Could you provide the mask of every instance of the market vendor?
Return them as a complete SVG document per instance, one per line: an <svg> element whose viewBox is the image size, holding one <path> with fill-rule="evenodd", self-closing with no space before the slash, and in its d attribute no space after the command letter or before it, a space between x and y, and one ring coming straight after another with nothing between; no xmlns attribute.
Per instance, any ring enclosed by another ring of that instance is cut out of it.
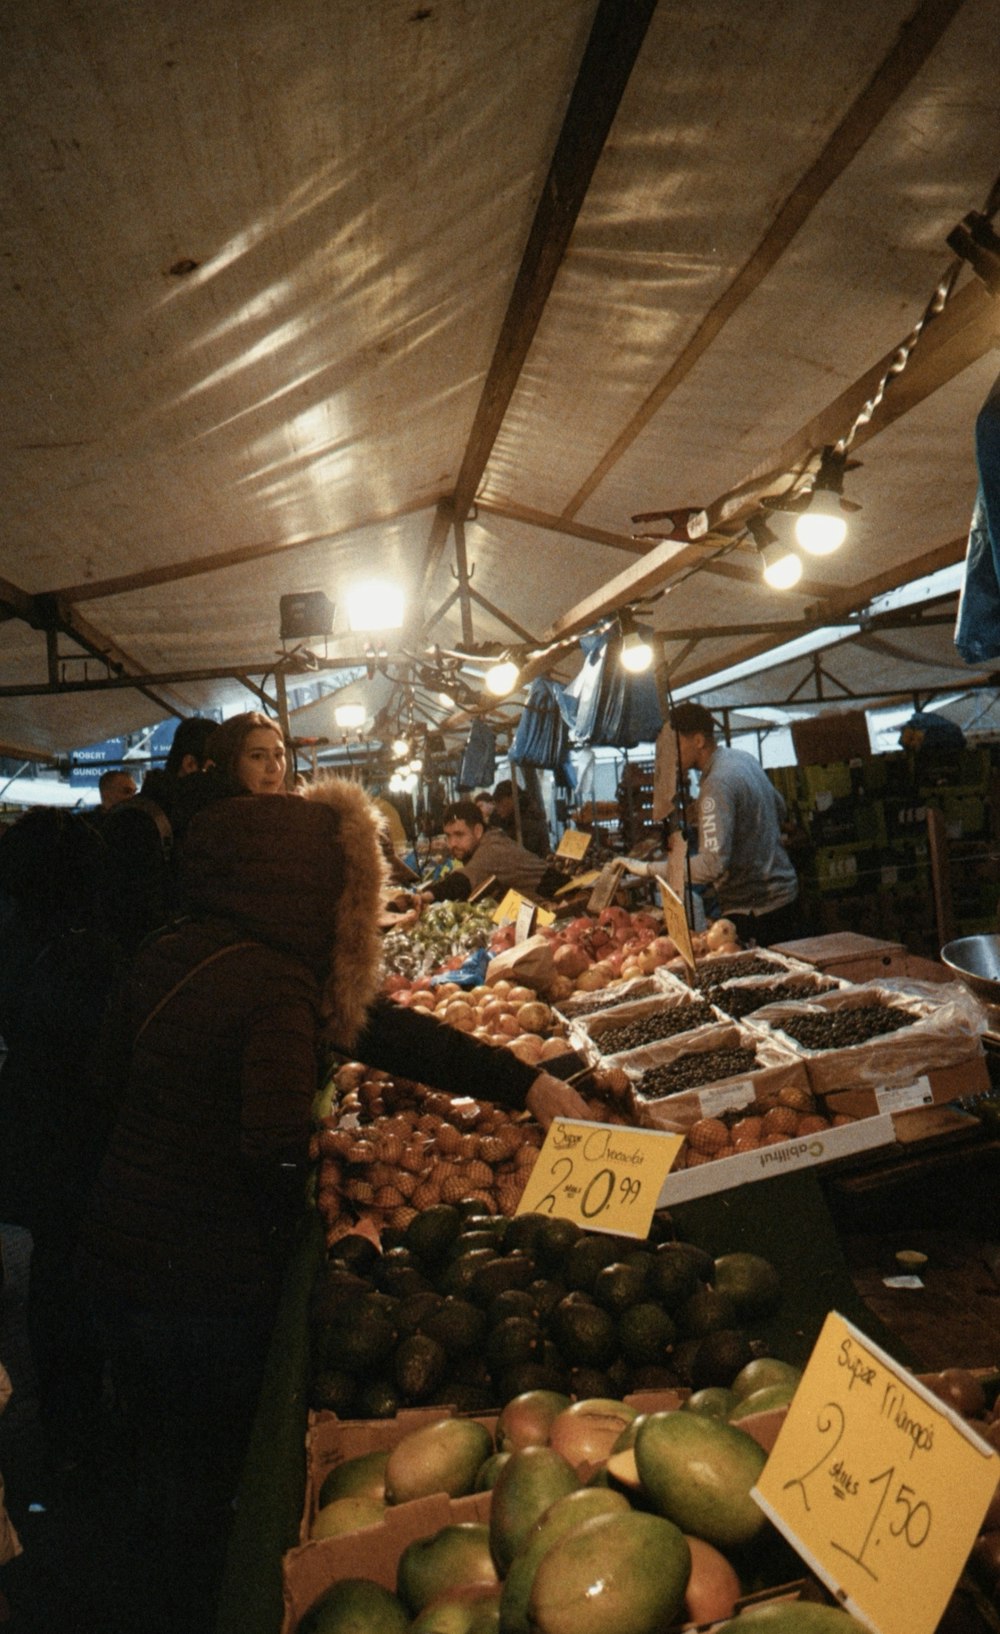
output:
<svg viewBox="0 0 1000 1634"><path fill-rule="evenodd" d="M491 894L501 896L510 889L535 896L546 896L554 886L564 883L561 877L551 878L553 872L546 860L521 845L501 828L485 824L480 809L470 800L454 802L444 813L443 827L450 853L461 866L462 873L468 881L468 895L491 881ZM428 901L458 894L453 887L442 890L446 882L440 882L423 893Z"/></svg>
<svg viewBox="0 0 1000 1634"><path fill-rule="evenodd" d="M786 804L754 755L717 743L717 724L709 711L697 703L682 703L670 717L678 742L678 765L682 776L695 769L700 778L697 806L698 850L687 859L691 885L714 888L721 915L733 922L740 942L770 945L803 935L796 873L782 842L781 829ZM634 874L666 874L665 859L646 863L627 858L626 865ZM671 836L671 846L682 842L679 833Z"/></svg>

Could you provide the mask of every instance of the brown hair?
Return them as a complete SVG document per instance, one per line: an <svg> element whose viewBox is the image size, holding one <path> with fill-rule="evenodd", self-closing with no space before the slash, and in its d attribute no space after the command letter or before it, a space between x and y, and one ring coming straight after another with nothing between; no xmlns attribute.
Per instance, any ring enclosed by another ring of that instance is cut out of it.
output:
<svg viewBox="0 0 1000 1634"><path fill-rule="evenodd" d="M259 711L249 711L228 718L212 732L205 746L205 758L213 764L220 773L235 784L239 784L236 768L237 761L250 734L257 729L269 729L284 743L280 723Z"/></svg>

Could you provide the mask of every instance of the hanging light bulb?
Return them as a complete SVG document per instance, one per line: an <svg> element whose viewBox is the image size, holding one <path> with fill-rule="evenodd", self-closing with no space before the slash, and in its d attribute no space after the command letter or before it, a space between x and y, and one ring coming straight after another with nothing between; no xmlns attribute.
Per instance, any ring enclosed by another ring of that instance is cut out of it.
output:
<svg viewBox="0 0 1000 1634"><path fill-rule="evenodd" d="M495 696L502 697L514 690L519 678L519 668L511 659L507 658L499 661L486 671L484 680L487 690Z"/></svg>
<svg viewBox="0 0 1000 1634"><path fill-rule="evenodd" d="M781 542L775 532L770 528L763 515L758 513L748 518L747 527L756 544L762 565L762 575L764 582L774 589L787 591L800 581L803 569L801 560L795 552Z"/></svg>
<svg viewBox="0 0 1000 1634"><path fill-rule="evenodd" d="M410 755L410 745L408 740L402 737L398 737L392 744L392 752L394 757L398 760L404 760Z"/></svg>
<svg viewBox="0 0 1000 1634"><path fill-rule="evenodd" d="M773 545L768 546L761 553L763 566L762 575L765 582L773 589L784 590L793 588L801 579L803 567L800 557L793 551L776 540Z"/></svg>
<svg viewBox="0 0 1000 1634"><path fill-rule="evenodd" d="M354 586L347 591L346 596L349 623L351 630L356 632L375 631L402 627L404 617L404 595L400 586L381 581L368 581Z"/></svg>
<svg viewBox="0 0 1000 1634"><path fill-rule="evenodd" d="M366 718L366 709L364 705L359 703L344 703L335 707L334 718L337 726L344 730L358 729L363 726Z"/></svg>
<svg viewBox="0 0 1000 1634"><path fill-rule="evenodd" d="M619 625L621 636L620 661L624 669L631 674L643 673L650 668L653 660L653 649L637 629L631 611L626 609L619 616Z"/></svg>
<svg viewBox="0 0 1000 1634"><path fill-rule="evenodd" d="M841 502L846 456L829 445L824 449L808 507L798 515L795 526L796 539L800 547L809 554L823 556L834 553L844 542L847 532L847 524L842 511Z"/></svg>
<svg viewBox="0 0 1000 1634"><path fill-rule="evenodd" d="M408 772L415 774L419 774L423 768L423 760L418 756L410 760L408 764Z"/></svg>

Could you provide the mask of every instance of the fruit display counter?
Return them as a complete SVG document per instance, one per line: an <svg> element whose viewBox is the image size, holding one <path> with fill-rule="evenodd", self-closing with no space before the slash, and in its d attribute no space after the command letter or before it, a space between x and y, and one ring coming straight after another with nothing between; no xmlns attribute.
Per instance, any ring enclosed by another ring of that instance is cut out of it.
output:
<svg viewBox="0 0 1000 1634"><path fill-rule="evenodd" d="M555 1070L571 1070L600 1122L644 1123L643 1078L687 1051L704 1052L722 1029L744 1029L754 1061L655 1100L659 1117L685 1134L678 1182L711 1171L719 1180L656 1213L647 1239L586 1231L570 1220L516 1212L544 1139L530 1118L452 1096L345 1061L317 1102L315 1191L278 1320L230 1554L218 1634L336 1634L408 1628L414 1634L609 1634L719 1625L741 1608L732 1633L852 1627L811 1589L801 1601L802 1566L745 1495L763 1455L753 1433L754 1409L779 1408L833 1308L909 1367L916 1362L858 1299L812 1166L772 1158L763 1186L728 1182L726 1165L793 1153L810 1138L892 1121L835 1111L820 1082L844 1082L832 1066L842 1040L818 1037L816 1018L849 1014L850 1084L865 1089L864 1053L912 1036L901 1073L924 1059L947 1072L949 1033L977 1070L975 1020L953 991L866 990L780 954L719 952L699 966L694 986L680 982L671 946L626 914L625 922L577 922L561 971L529 949L538 986L518 977L519 947L493 948L501 966L464 988L445 969L392 980L395 999ZM718 1457L727 1470L725 1506L754 1522L751 1538L701 1514L693 1471ZM463 1441L462 1457L396 1455L411 1434L446 1423L433 1442ZM474 1564L446 1607L439 1591L452 1549ZM618 1597L596 1593L587 1576L595 1558L615 1564ZM625 937L640 930L645 964L626 968ZM772 1022L807 1017L808 1046ZM877 1034L859 1040L857 1012L876 1009ZM700 1599L703 1579L728 1585L729 1601ZM746 1404L769 1365L769 1393ZM655 1557L666 1565L647 1582L642 1564ZM507 1427L533 1420L530 1444ZM550 1520L589 1510L581 1525ZM877 1072L892 1088L893 1056Z"/></svg>

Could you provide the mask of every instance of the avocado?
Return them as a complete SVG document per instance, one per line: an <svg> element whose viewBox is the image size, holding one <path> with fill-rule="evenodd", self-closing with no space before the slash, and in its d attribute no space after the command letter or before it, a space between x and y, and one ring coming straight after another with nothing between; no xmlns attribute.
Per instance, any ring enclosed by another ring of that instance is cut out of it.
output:
<svg viewBox="0 0 1000 1634"><path fill-rule="evenodd" d="M487 1324L485 1314L471 1302L454 1297L445 1300L438 1310L430 1313L421 1324L420 1331L438 1343L450 1358L471 1351L480 1349L486 1337Z"/></svg>
<svg viewBox="0 0 1000 1634"><path fill-rule="evenodd" d="M681 1616L690 1569L690 1549L677 1526L657 1515L633 1511L595 1516L557 1541L539 1560L528 1600L528 1626L539 1634L657 1634Z"/></svg>
<svg viewBox="0 0 1000 1634"><path fill-rule="evenodd" d="M536 1390L559 1393L568 1388L569 1380L564 1370L557 1372L542 1362L527 1362L517 1364L498 1375L494 1386L496 1400L506 1402L521 1394Z"/></svg>
<svg viewBox="0 0 1000 1634"><path fill-rule="evenodd" d="M504 1290L491 1301L486 1312L488 1327L493 1328L507 1317L518 1316L537 1322L540 1316L540 1309L529 1288L524 1290L516 1288Z"/></svg>
<svg viewBox="0 0 1000 1634"><path fill-rule="evenodd" d="M697 1291L700 1281L695 1265L681 1245L671 1242L660 1246L653 1257L653 1265L650 1270L648 1280L649 1291L672 1313Z"/></svg>
<svg viewBox="0 0 1000 1634"><path fill-rule="evenodd" d="M533 1525L512 1562L504 1581L500 1607L500 1634L530 1634L527 1616L528 1602L536 1571L541 1560L560 1538L579 1528L585 1521L601 1515L627 1512L629 1504L622 1494L599 1488L583 1487L575 1490L554 1502Z"/></svg>
<svg viewBox="0 0 1000 1634"><path fill-rule="evenodd" d="M405 1229L402 1243L422 1261L432 1267L441 1261L451 1244L458 1236L462 1227L462 1217L458 1210L449 1204L437 1204L418 1213Z"/></svg>
<svg viewBox="0 0 1000 1634"><path fill-rule="evenodd" d="M437 1280L437 1287L442 1294L468 1297L476 1273L485 1265L495 1263L497 1258L494 1247L484 1247L473 1249L454 1260L446 1266Z"/></svg>
<svg viewBox="0 0 1000 1634"><path fill-rule="evenodd" d="M373 1581L360 1578L346 1578L335 1582L309 1610L298 1624L298 1634L407 1634L409 1623L407 1612L399 1598Z"/></svg>
<svg viewBox="0 0 1000 1634"><path fill-rule="evenodd" d="M400 1301L396 1316L396 1325L399 1336L402 1338L421 1330L423 1321L434 1311L438 1310L444 1303L444 1296L434 1290L425 1290Z"/></svg>
<svg viewBox="0 0 1000 1634"><path fill-rule="evenodd" d="M533 1251L542 1269L547 1272L554 1272L562 1265L568 1252L581 1237L581 1229L575 1222L565 1219L543 1217Z"/></svg>
<svg viewBox="0 0 1000 1634"><path fill-rule="evenodd" d="M330 1265L338 1263L348 1271L360 1277L366 1277L381 1258L378 1246L366 1235L353 1232L349 1232L338 1240L330 1257Z"/></svg>
<svg viewBox="0 0 1000 1634"><path fill-rule="evenodd" d="M571 1368L569 1380L570 1392L575 1401L594 1399L614 1399L613 1384L606 1371L590 1367Z"/></svg>
<svg viewBox="0 0 1000 1634"><path fill-rule="evenodd" d="M386 1502L396 1504L437 1492L455 1498L473 1491L478 1470L493 1450L490 1433L473 1419L443 1418L421 1426L405 1435L389 1453L385 1473Z"/></svg>
<svg viewBox="0 0 1000 1634"><path fill-rule="evenodd" d="M540 1317L544 1320L549 1317L566 1293L565 1287L557 1281L541 1278L529 1283L526 1291L535 1302Z"/></svg>
<svg viewBox="0 0 1000 1634"><path fill-rule="evenodd" d="M743 1367L754 1358L748 1337L742 1330L723 1328L709 1333L701 1340L691 1362L691 1385L696 1390L712 1386L728 1387Z"/></svg>
<svg viewBox="0 0 1000 1634"><path fill-rule="evenodd" d="M735 1302L728 1295L707 1287L697 1291L684 1302L676 1313L679 1330L686 1337L699 1339L718 1329L736 1329L738 1325L738 1314Z"/></svg>
<svg viewBox="0 0 1000 1634"><path fill-rule="evenodd" d="M563 1274L563 1280L569 1289L591 1293L598 1273L614 1261L616 1254L615 1245L606 1237L601 1237L595 1234L582 1234L565 1255Z"/></svg>
<svg viewBox="0 0 1000 1634"><path fill-rule="evenodd" d="M347 1371L357 1376L365 1376L392 1351L396 1341L396 1330L392 1323L376 1313L352 1312L349 1323L328 1330L325 1340L323 1360L327 1366Z"/></svg>
<svg viewBox="0 0 1000 1634"><path fill-rule="evenodd" d="M525 1318L515 1316L506 1318L490 1332L486 1341L485 1356L491 1375L495 1378L503 1372L517 1365L538 1359L542 1341L542 1333L537 1324Z"/></svg>
<svg viewBox="0 0 1000 1634"><path fill-rule="evenodd" d="M526 1253L515 1251L478 1267L469 1286L469 1297L477 1304L486 1307L502 1292L509 1289L524 1288L536 1277L537 1269L534 1260Z"/></svg>
<svg viewBox="0 0 1000 1634"><path fill-rule="evenodd" d="M467 1254L481 1248L489 1249L493 1257L497 1255L497 1243L492 1231L478 1229L474 1230L463 1229L459 1236L454 1240L445 1257L447 1263L463 1257Z"/></svg>
<svg viewBox="0 0 1000 1634"><path fill-rule="evenodd" d="M317 1409L331 1411L343 1418L351 1416L356 1404L358 1381L352 1373L342 1369L326 1369L316 1374L313 1380L311 1395L312 1404Z"/></svg>
<svg viewBox="0 0 1000 1634"><path fill-rule="evenodd" d="M489 1525L490 1547L499 1575L504 1575L533 1525L553 1503L576 1489L580 1483L572 1466L557 1452L547 1446L528 1446L513 1452L501 1472L493 1489Z"/></svg>
<svg viewBox="0 0 1000 1634"><path fill-rule="evenodd" d="M640 1268L615 1261L600 1270L594 1280L592 1290L595 1301L614 1315L618 1315L641 1301L646 1285L646 1277Z"/></svg>
<svg viewBox="0 0 1000 1634"><path fill-rule="evenodd" d="M667 1312L657 1303L643 1300L622 1313L618 1323L618 1342L623 1356L635 1365L655 1364L664 1362L677 1334L676 1324Z"/></svg>
<svg viewBox="0 0 1000 1634"><path fill-rule="evenodd" d="M418 1333L405 1338L398 1346L393 1357L393 1375L401 1397L409 1404L418 1404L431 1401L445 1375L448 1363L447 1353L439 1343L425 1334Z"/></svg>
<svg viewBox="0 0 1000 1634"><path fill-rule="evenodd" d="M556 1308L553 1314L553 1335L564 1357L586 1367L605 1367L615 1356L617 1349L617 1339L614 1319L607 1311L590 1301L575 1300L568 1296Z"/></svg>
<svg viewBox="0 0 1000 1634"><path fill-rule="evenodd" d="M410 1543L400 1557L397 1569L397 1594L414 1616L433 1601L452 1591L473 1587L478 1584L496 1585L498 1581L490 1552L488 1527L475 1523L448 1524L429 1537L417 1539Z"/></svg>
<svg viewBox="0 0 1000 1634"><path fill-rule="evenodd" d="M749 1542L765 1525L765 1515L749 1495L766 1461L766 1454L749 1435L727 1422L688 1411L650 1413L638 1433L634 1450L640 1479L655 1508L686 1532L690 1532L721 1549Z"/></svg>
<svg viewBox="0 0 1000 1634"><path fill-rule="evenodd" d="M446 1378L441 1388L441 1396L457 1413L468 1414L481 1414L494 1411L496 1403L494 1391L491 1386L465 1382L454 1382Z"/></svg>
<svg viewBox="0 0 1000 1634"><path fill-rule="evenodd" d="M377 1377L361 1386L358 1402L359 1408L359 1416L381 1419L392 1418L402 1404L400 1395L393 1381L382 1377Z"/></svg>
<svg viewBox="0 0 1000 1634"><path fill-rule="evenodd" d="M549 1223L547 1216L529 1213L515 1216L509 1220L504 1242L505 1248L509 1250L522 1249L532 1254L545 1226Z"/></svg>
<svg viewBox="0 0 1000 1634"><path fill-rule="evenodd" d="M715 1259L714 1285L717 1290L727 1294L733 1299L740 1319L764 1316L773 1312L780 1304L782 1293L780 1276L774 1265L761 1256L746 1252L733 1252Z"/></svg>
<svg viewBox="0 0 1000 1634"><path fill-rule="evenodd" d="M310 1317L313 1324L338 1323L346 1307L370 1291L371 1285L367 1279L334 1265L326 1267L313 1286L310 1297Z"/></svg>

